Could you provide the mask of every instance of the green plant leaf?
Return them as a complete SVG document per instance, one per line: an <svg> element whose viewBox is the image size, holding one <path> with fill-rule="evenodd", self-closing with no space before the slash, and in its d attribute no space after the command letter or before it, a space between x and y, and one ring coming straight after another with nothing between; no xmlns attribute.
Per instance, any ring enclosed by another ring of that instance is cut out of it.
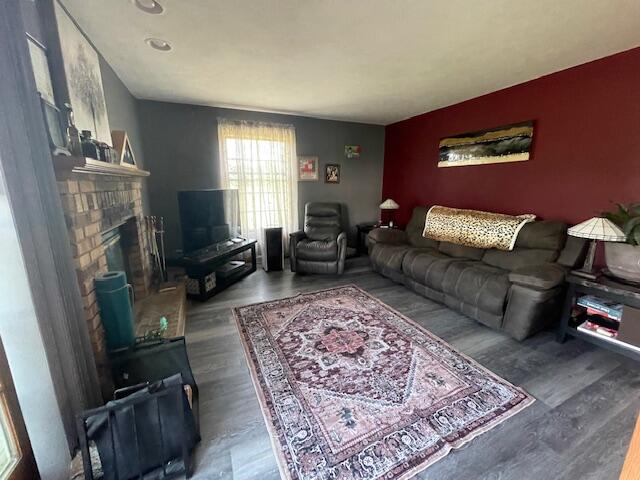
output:
<svg viewBox="0 0 640 480"><path fill-rule="evenodd" d="M620 203L616 203L616 204L618 207L620 213L623 214L628 214L628 210L626 206L624 204Z"/></svg>
<svg viewBox="0 0 640 480"><path fill-rule="evenodd" d="M640 225L640 216L638 217L633 217L624 223L623 228L624 232L627 236L631 235L633 230Z"/></svg>
<svg viewBox="0 0 640 480"><path fill-rule="evenodd" d="M633 245L640 246L640 228L635 228L633 232L633 235L629 237L629 242Z"/></svg>
<svg viewBox="0 0 640 480"><path fill-rule="evenodd" d="M627 220L626 217L617 213L611 212L603 212L602 215L607 219L611 221L617 225L620 226L624 225L625 221Z"/></svg>

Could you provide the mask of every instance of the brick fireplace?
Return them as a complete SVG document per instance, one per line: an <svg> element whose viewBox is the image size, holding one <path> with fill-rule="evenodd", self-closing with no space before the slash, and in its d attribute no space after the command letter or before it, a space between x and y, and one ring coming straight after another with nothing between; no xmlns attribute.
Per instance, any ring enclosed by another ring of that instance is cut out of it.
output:
<svg viewBox="0 0 640 480"><path fill-rule="evenodd" d="M130 172L120 170L117 175L87 172L82 169L57 169L58 186L70 239L77 277L84 306L85 316L99 372L104 375L106 365L106 352L104 334L94 289L94 279L98 274L106 272L108 263L105 247L105 238L110 239L107 248L112 248L115 239L121 243L116 247L121 251L129 281L133 286L136 300L142 299L151 293L152 272L147 237L144 224L141 198L142 176L149 173L137 169Z"/></svg>

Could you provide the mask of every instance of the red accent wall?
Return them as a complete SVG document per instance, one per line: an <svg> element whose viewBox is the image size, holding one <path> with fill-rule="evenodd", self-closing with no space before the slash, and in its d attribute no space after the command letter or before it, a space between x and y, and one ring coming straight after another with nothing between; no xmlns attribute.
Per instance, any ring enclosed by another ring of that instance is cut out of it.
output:
<svg viewBox="0 0 640 480"><path fill-rule="evenodd" d="M461 208L471 208L513 214L534 213L545 219L560 219L574 224L610 207L610 201L640 201L640 47L631 50L559 72L386 126L383 196L397 201L401 207L396 219L403 224L407 222L414 206L437 204ZM527 120L534 120L534 135L530 160L524 162L443 168L437 168L439 140L443 137Z"/></svg>

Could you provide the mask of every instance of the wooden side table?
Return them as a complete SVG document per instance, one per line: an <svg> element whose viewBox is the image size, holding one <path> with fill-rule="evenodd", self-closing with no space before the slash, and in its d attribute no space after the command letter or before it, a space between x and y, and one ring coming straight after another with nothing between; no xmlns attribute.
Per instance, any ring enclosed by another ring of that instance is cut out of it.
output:
<svg viewBox="0 0 640 480"><path fill-rule="evenodd" d="M593 295L602 299L610 300L632 308L624 310L621 326L625 322L632 322L623 326L627 332L631 329L636 332L640 332L640 318L637 313L640 308L640 288L620 283L606 277L600 277L594 281L570 273L567 277L568 287L559 328L557 332L557 341L563 343L569 335L640 361L640 347L624 342L623 338L615 339L587 333L577 329L577 325L572 325L572 312L576 304L577 299L582 295Z"/></svg>
<svg viewBox="0 0 640 480"><path fill-rule="evenodd" d="M357 231L357 235L356 240L357 244L356 247L358 255L366 254L367 249L366 242L366 237L370 231L377 227L377 223L373 222L367 223L361 223L356 225Z"/></svg>

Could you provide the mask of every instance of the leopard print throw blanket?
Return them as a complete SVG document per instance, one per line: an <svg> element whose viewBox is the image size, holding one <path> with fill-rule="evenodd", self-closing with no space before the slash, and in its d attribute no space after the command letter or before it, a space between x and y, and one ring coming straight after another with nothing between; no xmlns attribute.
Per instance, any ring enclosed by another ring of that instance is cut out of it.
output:
<svg viewBox="0 0 640 480"><path fill-rule="evenodd" d="M440 206L432 206L427 213L423 233L424 237L439 241L444 241L476 248L487 249L493 248L501 250L513 250L519 231L525 224L534 220L536 215L529 214L514 216L480 211L451 208Z"/></svg>

